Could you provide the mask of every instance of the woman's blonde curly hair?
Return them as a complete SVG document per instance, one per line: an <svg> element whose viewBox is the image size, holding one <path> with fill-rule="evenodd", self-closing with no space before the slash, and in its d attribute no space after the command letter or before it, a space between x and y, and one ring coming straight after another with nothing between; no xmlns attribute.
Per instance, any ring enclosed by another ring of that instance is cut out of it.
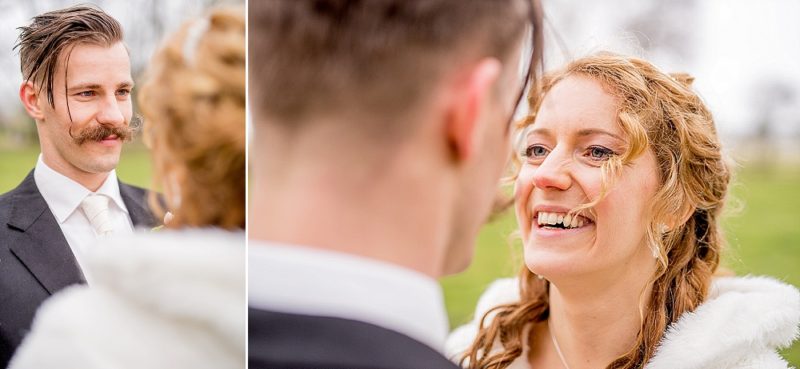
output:
<svg viewBox="0 0 800 369"><path fill-rule="evenodd" d="M646 231L646 237L652 248L657 251L658 265L652 279L652 289L649 302L641 313L642 324L635 342L626 353L609 364L607 368L641 368L652 357L668 326L686 312L691 312L703 302L707 295L713 275L717 272L724 243L719 221L731 177L729 166L722 154L712 115L698 95L691 88L693 78L686 74L665 74L645 60L604 52L573 61L562 69L545 76L530 114L517 125L520 130L534 123L537 112L544 97L555 84L569 76L580 75L599 82L619 101L618 122L629 140L629 146L624 154L603 165L604 190L610 188L621 167L649 149L654 154L657 164L660 187L652 200L652 218ZM533 324L546 321L549 314L549 282L536 277L527 267L523 267L519 278L521 298L519 302L496 307L482 317L478 334L460 360L470 368L495 369L505 368L523 353L526 328ZM591 211L591 207L603 199L602 195L579 209ZM675 224L665 234L660 224Z"/></svg>
<svg viewBox="0 0 800 369"><path fill-rule="evenodd" d="M243 9L238 7L213 9L206 17L188 22L157 51L146 74L146 81L139 94L139 104L145 118L144 137L152 152L154 168L154 185L164 191L163 203L153 195L150 199L151 207L162 216L167 208L174 217L165 225L171 228L213 226L229 229L243 229L245 225L245 166L246 148L245 125L245 22Z"/></svg>

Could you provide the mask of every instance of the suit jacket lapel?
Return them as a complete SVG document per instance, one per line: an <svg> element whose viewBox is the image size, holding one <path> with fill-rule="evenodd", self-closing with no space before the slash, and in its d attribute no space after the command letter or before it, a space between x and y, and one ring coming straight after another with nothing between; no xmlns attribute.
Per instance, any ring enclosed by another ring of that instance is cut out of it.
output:
<svg viewBox="0 0 800 369"><path fill-rule="evenodd" d="M16 194L11 200L11 215L7 226L19 232L13 232L9 240L9 248L30 271L49 293L53 293L72 284L85 283L85 279L67 241L62 232L60 227L34 182L32 170L16 190Z"/></svg>
<svg viewBox="0 0 800 369"><path fill-rule="evenodd" d="M120 194L127 208L134 227L139 227L152 228L160 225L162 223L153 216L147 203L147 198L148 194L145 190L119 182L119 186Z"/></svg>

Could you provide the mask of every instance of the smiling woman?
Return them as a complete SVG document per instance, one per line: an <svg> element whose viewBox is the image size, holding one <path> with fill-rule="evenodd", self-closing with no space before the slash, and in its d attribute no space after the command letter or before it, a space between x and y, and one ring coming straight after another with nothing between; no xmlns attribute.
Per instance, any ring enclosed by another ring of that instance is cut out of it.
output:
<svg viewBox="0 0 800 369"><path fill-rule="evenodd" d="M477 320L453 332L447 350L469 368L600 368L672 368L677 367L784 368L788 365L774 351L793 342L800 316L800 296L795 288L770 279L723 277L718 269L723 243L719 221L731 177L717 137L711 114L691 87L692 78L684 74L667 75L644 60L603 53L575 61L544 79L541 104L520 125L518 169L515 181L515 209L524 247L525 264L519 280L498 281L478 303Z"/></svg>
<svg viewBox="0 0 800 369"><path fill-rule="evenodd" d="M635 270L638 275L636 279L644 281L653 272L656 265L647 247L640 247L650 220L649 205L657 190L659 183L656 161L653 153L646 150L635 158L629 158L614 179L613 192L606 189L611 178L607 177L613 161L622 161L620 155L627 153L633 145L623 138L626 134L617 122L617 97L606 92L602 84L591 78L577 75L566 77L550 90L537 114L536 121L523 139L526 148L523 153L524 161L516 181L516 210L523 238L526 242L525 261L530 270L549 279L571 279L618 268L621 264L636 259L637 265L646 266ZM570 229L556 226L563 223L564 219L570 219ZM612 248L603 245L619 245Z"/></svg>

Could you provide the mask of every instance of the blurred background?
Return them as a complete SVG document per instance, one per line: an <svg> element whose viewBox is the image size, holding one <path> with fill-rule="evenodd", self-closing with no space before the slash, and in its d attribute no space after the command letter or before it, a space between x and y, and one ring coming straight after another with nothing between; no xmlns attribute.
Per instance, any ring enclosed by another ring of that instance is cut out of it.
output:
<svg viewBox="0 0 800 369"><path fill-rule="evenodd" d="M800 13L800 0L767 0L755 2L744 0L606 0L602 1L542 0L546 16L545 69L553 69L571 59L602 50L607 50L644 57L667 72L687 72L696 77L694 86L712 110L726 152L736 163L736 174L724 226L728 243L723 265L741 275L768 275L800 287L800 141L800 23L795 20ZM501 277L516 276L523 264L521 242L510 236L517 226L512 212L507 213L482 229L472 266L465 273L442 280L452 329L471 319L478 298L491 281ZM800 367L800 343L782 352L791 364Z"/></svg>
<svg viewBox="0 0 800 369"><path fill-rule="evenodd" d="M202 15L209 6L229 4L244 4L243 0L173 0L169 1L145 0L116 1L112 0L28 0L24 1L0 0L0 193L4 193L17 186L34 166L40 151L34 122L25 112L18 98L19 89L22 79L17 50L12 50L19 34L18 27L28 25L32 17L45 12L79 4L95 4L119 21L124 31L124 39L130 52L132 73L135 82L139 83L142 74L154 51L164 36L176 30L186 20ZM150 188L151 183L149 154L138 135L132 142L125 145L117 171L119 178L128 183ZM135 102L137 91L134 87L134 113L138 112Z"/></svg>

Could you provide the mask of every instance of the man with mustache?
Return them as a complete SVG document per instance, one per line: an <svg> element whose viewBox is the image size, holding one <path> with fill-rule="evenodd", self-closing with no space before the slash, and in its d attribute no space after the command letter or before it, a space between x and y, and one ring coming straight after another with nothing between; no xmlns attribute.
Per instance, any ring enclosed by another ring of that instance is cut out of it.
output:
<svg viewBox="0 0 800 369"><path fill-rule="evenodd" d="M123 142L129 140L135 127L131 126L132 111L131 92L133 85L128 51L122 41L123 36L120 24L101 10L93 7L78 6L50 12L34 17L30 25L22 28L18 43L23 80L18 94L28 114L35 120L41 148L37 164L18 187L0 197L0 340L0 367L4 367L29 329L36 309L49 296L70 285L91 282L91 277L82 271L83 256L89 248L103 246L96 241L105 237L130 234L134 227L153 227L156 223L147 207L145 190L119 182L115 172Z"/></svg>

